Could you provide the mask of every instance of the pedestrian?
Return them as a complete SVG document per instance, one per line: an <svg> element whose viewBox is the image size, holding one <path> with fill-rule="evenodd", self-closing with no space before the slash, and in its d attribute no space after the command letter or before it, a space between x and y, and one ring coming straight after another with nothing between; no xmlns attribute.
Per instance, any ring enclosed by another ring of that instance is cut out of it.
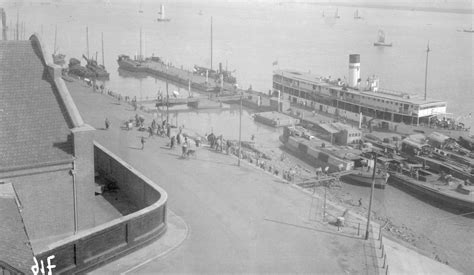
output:
<svg viewBox="0 0 474 275"><path fill-rule="evenodd" d="M153 129L150 125L150 127L148 127L149 135L149 137L152 137L153 135Z"/></svg>
<svg viewBox="0 0 474 275"><path fill-rule="evenodd" d="M173 149L175 144L175 136L172 136L170 142L170 149Z"/></svg>
<svg viewBox="0 0 474 275"><path fill-rule="evenodd" d="M110 120L109 122L108 118L105 118L105 126L106 130L108 130L110 125Z"/></svg>
<svg viewBox="0 0 474 275"><path fill-rule="evenodd" d="M141 146L142 144L141 150L145 149L144 148L145 141L145 137L142 136L141 139Z"/></svg>
<svg viewBox="0 0 474 275"><path fill-rule="evenodd" d="M362 198L360 198L358 202L359 202L359 207L363 206L362 205Z"/></svg>
<svg viewBox="0 0 474 275"><path fill-rule="evenodd" d="M185 137L185 138L182 145L182 157L185 158L187 157L187 150L188 144L187 137Z"/></svg>
<svg viewBox="0 0 474 275"><path fill-rule="evenodd" d="M181 135L179 132L176 136L177 144L181 144Z"/></svg>
<svg viewBox="0 0 474 275"><path fill-rule="evenodd" d="M226 150L227 156L229 153L230 149L232 145L231 141L229 140L227 140L226 143L227 147Z"/></svg>

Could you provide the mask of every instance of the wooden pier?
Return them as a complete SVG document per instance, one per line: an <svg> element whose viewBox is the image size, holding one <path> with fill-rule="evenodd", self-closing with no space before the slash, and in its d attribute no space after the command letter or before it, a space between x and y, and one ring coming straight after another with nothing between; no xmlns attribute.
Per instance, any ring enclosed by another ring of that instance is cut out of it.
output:
<svg viewBox="0 0 474 275"><path fill-rule="evenodd" d="M187 98L165 98L161 100L155 99L143 100L136 102L139 104L155 104L156 106L177 105L185 105L183 104L192 105L199 104L200 98L196 97L189 97Z"/></svg>

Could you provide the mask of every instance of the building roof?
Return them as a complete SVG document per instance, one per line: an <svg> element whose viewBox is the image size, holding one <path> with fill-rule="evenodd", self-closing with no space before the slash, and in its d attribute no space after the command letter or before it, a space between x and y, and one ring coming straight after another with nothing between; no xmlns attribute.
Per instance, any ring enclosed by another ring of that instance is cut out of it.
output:
<svg viewBox="0 0 474 275"><path fill-rule="evenodd" d="M335 134L339 132L340 130L336 128L330 123L322 123L318 124L318 126L327 132L331 134Z"/></svg>
<svg viewBox="0 0 474 275"><path fill-rule="evenodd" d="M379 98L383 99L387 99L405 103L422 105L426 104L443 103L445 104L447 102L428 98L426 99L403 93L381 89L377 92L360 90L349 87L344 87L337 85L328 82L326 78L309 72L303 72L292 70L282 70L284 69L274 71L274 75L281 75L285 77L302 81L306 82L320 86L325 86L329 88L350 93Z"/></svg>
<svg viewBox="0 0 474 275"><path fill-rule="evenodd" d="M73 145L70 135L70 128L74 127L71 117L68 113L68 108L64 102L64 97L56 84L46 63L41 43L34 39L24 41L0 41L0 99L0 157L0 171L22 167L26 167L72 159Z"/></svg>
<svg viewBox="0 0 474 275"><path fill-rule="evenodd" d="M0 211L1 215L0 230L0 260L6 263L16 269L26 274L30 273L30 269L33 264L33 254L32 250L21 215L16 202L14 193L10 183L0 183Z"/></svg>

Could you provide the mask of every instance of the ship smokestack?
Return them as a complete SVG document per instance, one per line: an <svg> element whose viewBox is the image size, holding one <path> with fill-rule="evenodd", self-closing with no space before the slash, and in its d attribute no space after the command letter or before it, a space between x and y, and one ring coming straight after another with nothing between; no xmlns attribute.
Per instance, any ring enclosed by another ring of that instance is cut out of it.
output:
<svg viewBox="0 0 474 275"><path fill-rule="evenodd" d="M350 54L349 57L349 76L348 85L351 87L356 88L358 85L360 78L360 55L358 54Z"/></svg>

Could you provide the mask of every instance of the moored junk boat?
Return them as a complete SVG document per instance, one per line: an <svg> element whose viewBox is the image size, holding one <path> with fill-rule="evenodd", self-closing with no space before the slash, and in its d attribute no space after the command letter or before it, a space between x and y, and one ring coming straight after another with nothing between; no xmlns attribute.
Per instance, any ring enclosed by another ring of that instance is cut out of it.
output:
<svg viewBox="0 0 474 275"><path fill-rule="evenodd" d="M211 79L216 79L214 80L218 81L222 74L222 77L224 82L230 84L236 84L236 78L233 76L231 71L225 70L222 69L222 63L219 63L219 70L217 71L205 67L194 65L193 72L194 74L202 76L206 76Z"/></svg>
<svg viewBox="0 0 474 275"><path fill-rule="evenodd" d="M352 53L349 57L349 76L347 80L335 79L328 77L324 77L310 73L292 70L276 70L273 74L273 88L275 92L280 91L283 98L290 101L293 105L308 106L319 112L326 113L357 122L368 127L377 127L403 134L423 133L428 135L433 132L439 132L455 139L470 136L470 129L452 119L447 119L447 102L440 100L413 96L405 92L392 91L379 88L379 79L375 76L371 76L364 82L360 77L360 55Z"/></svg>
<svg viewBox="0 0 474 275"><path fill-rule="evenodd" d="M83 55L83 57L86 61L87 62L86 67L89 70L93 73L94 77L104 79L104 78L108 79L109 77L109 73L108 73L103 65L98 64L96 60L90 59Z"/></svg>
<svg viewBox="0 0 474 275"><path fill-rule="evenodd" d="M94 78L95 76L94 72L85 67L81 65L80 60L79 60L75 58L71 58L68 65L68 73L71 75L73 75L84 78Z"/></svg>
<svg viewBox="0 0 474 275"><path fill-rule="evenodd" d="M438 205L439 204L447 206L449 208L466 212L470 212L474 211L474 186L468 181L463 181L448 174L444 173L439 174L431 168L418 163L410 162L407 160L391 160L388 169L390 176L388 182L402 189L407 190L417 195L423 199L431 201Z"/></svg>
<svg viewBox="0 0 474 275"><path fill-rule="evenodd" d="M328 142L315 137L307 130L302 127L297 126L295 127L284 127L283 135L280 136L280 140L285 146L289 150L294 153L297 157L302 159L314 167L320 169L324 168L325 172L334 173L339 176L343 180L351 184L371 187L372 182L373 168L368 169L367 166L373 167L367 160L365 166L360 164L363 159L368 160L362 157L360 151L347 146L343 148L328 144ZM386 173L381 170L376 172L375 179L375 187L384 189L387 178Z"/></svg>

